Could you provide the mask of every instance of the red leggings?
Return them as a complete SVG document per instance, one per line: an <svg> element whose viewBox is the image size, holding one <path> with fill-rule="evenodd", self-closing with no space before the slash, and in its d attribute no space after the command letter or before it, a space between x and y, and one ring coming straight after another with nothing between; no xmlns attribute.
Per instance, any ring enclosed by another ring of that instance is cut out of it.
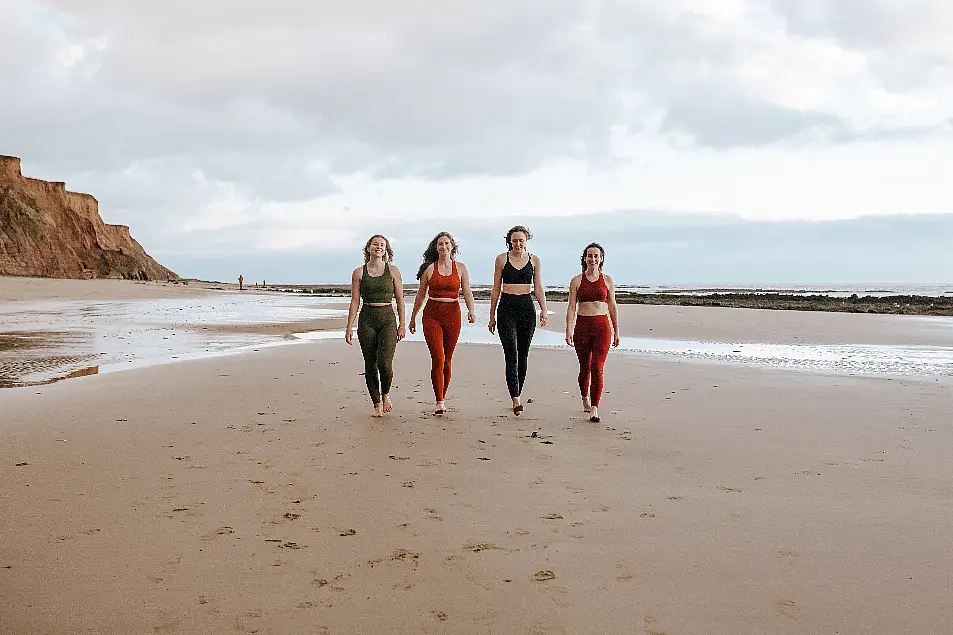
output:
<svg viewBox="0 0 953 635"><path fill-rule="evenodd" d="M461 326L461 310L458 302L448 302L428 301L425 306L422 318L423 333L431 354L432 362L431 376L434 393L437 401L443 401L449 386L451 377L451 359L460 334Z"/></svg>
<svg viewBox="0 0 953 635"><path fill-rule="evenodd" d="M603 371L610 347L612 338L611 325L607 314L596 316L577 316L573 334L574 347L578 356L580 368L578 378L581 395L585 397L588 393L592 406L598 406L600 401L604 383L603 378Z"/></svg>

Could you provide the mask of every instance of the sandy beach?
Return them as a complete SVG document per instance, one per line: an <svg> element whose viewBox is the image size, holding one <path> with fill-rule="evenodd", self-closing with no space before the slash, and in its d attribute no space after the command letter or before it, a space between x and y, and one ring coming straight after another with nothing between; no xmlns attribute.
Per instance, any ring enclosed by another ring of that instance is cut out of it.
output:
<svg viewBox="0 0 953 635"><path fill-rule="evenodd" d="M394 413L372 420L359 348L334 338L0 391L0 536L0 633L643 633L648 635L770 633L948 633L953 618L949 595L953 565L952 391L948 380L833 375L610 354L601 424L590 424L578 407L575 355L569 350L532 350L523 417L513 417L503 379L502 351L498 346L465 345L456 352L448 415L433 417L427 346L419 342L401 342L395 362ZM791 342L949 345L953 338L946 323L897 317L682 307L622 306L623 333L645 336ZM72 298L82 286L37 286L30 296L7 280L0 300ZM179 285L138 284L132 293L208 293ZM98 280L95 293L121 298L130 285ZM564 306L553 304L550 327L562 330Z"/></svg>

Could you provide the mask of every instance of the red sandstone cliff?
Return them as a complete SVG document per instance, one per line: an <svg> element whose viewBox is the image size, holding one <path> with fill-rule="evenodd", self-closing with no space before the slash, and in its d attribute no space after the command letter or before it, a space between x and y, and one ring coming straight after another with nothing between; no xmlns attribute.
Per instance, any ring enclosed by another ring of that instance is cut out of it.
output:
<svg viewBox="0 0 953 635"><path fill-rule="evenodd" d="M91 195L67 191L63 182L51 182L22 177L19 158L0 155L0 275L77 278L177 279L177 275L156 262L130 234L127 226L105 224L99 214L97 200Z"/></svg>

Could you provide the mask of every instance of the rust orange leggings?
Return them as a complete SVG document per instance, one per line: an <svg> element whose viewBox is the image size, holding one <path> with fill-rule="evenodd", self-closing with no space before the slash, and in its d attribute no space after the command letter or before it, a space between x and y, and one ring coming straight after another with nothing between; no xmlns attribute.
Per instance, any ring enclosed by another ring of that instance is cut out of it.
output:
<svg viewBox="0 0 953 635"><path fill-rule="evenodd" d="M574 327L573 340L580 366L578 380L581 395L585 397L588 393L592 405L598 407L604 384L603 373L604 365L610 349L612 338L612 331L610 321L606 314L596 316L578 316Z"/></svg>
<svg viewBox="0 0 953 635"><path fill-rule="evenodd" d="M422 317L422 324L424 336L431 354L432 362L431 376L434 393L437 401L442 401L445 397L451 380L451 359L460 334L461 324L461 310L458 302L446 302L428 301L425 306Z"/></svg>

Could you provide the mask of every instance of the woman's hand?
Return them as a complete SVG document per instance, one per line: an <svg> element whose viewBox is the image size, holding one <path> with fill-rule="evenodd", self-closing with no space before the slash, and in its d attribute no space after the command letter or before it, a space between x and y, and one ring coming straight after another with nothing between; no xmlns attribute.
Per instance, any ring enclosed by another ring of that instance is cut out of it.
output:
<svg viewBox="0 0 953 635"><path fill-rule="evenodd" d="M345 340L348 345L351 345L353 337L352 330L351 328L347 328L345 331Z"/></svg>
<svg viewBox="0 0 953 635"><path fill-rule="evenodd" d="M471 325L472 324L476 323L476 318L474 314L469 312L468 313L468 321Z"/></svg>
<svg viewBox="0 0 953 635"><path fill-rule="evenodd" d="M404 325L400 324L402 325L399 325L397 331L398 341L402 340L406 337L406 333Z"/></svg>
<svg viewBox="0 0 953 635"><path fill-rule="evenodd" d="M618 347L620 344L620 336L618 332L615 332L613 338L613 347Z"/></svg>
<svg viewBox="0 0 953 635"><path fill-rule="evenodd" d="M488 329L491 334L495 334L496 321L494 317L491 316L488 322Z"/></svg>
<svg viewBox="0 0 953 635"><path fill-rule="evenodd" d="M568 331L567 331L565 336L565 340L567 344L571 347L574 346L572 333Z"/></svg>
<svg viewBox="0 0 953 635"><path fill-rule="evenodd" d="M413 318L410 322L409 326L409 330L411 334L415 334L416 330L416 322Z"/></svg>
<svg viewBox="0 0 953 635"><path fill-rule="evenodd" d="M548 319L547 313L545 311L540 313L540 325L541 327L545 327L547 325Z"/></svg>

